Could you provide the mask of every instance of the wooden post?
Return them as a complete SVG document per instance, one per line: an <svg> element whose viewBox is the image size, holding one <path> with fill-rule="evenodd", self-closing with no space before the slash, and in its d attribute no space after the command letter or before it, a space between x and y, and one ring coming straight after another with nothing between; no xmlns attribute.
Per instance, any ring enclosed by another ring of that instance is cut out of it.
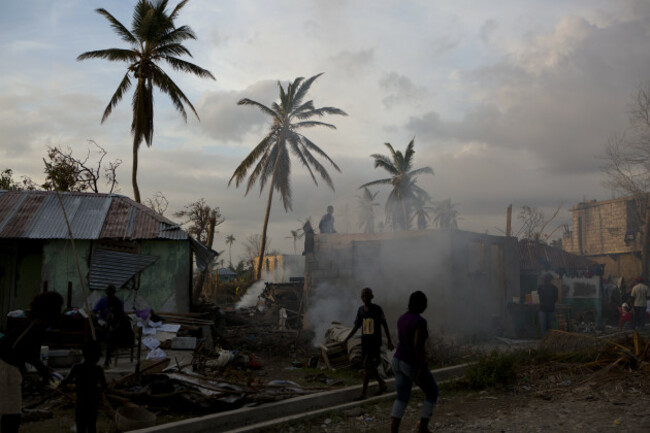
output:
<svg viewBox="0 0 650 433"><path fill-rule="evenodd" d="M72 282L70 281L68 281L67 290L67 308L69 311L72 307L71 303L72 297Z"/></svg>
<svg viewBox="0 0 650 433"><path fill-rule="evenodd" d="M512 204L510 204L507 209L507 216L506 235L508 237L512 236L511 235L512 225L511 227L512 213Z"/></svg>

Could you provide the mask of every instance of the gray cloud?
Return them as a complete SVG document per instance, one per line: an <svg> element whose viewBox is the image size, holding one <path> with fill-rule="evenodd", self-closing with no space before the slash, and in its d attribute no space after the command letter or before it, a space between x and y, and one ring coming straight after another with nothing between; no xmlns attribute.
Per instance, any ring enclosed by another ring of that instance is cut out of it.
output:
<svg viewBox="0 0 650 433"><path fill-rule="evenodd" d="M211 137L219 140L241 142L246 134L250 132L259 132L268 123L268 117L259 110L251 106L237 106L238 101L244 98L252 99L268 106L277 98L278 87L276 82L267 80L256 83L241 91L219 92L207 92L203 97L198 105L198 110L201 114L202 120L200 124L202 129Z"/></svg>
<svg viewBox="0 0 650 433"><path fill-rule="evenodd" d="M480 36L484 43L489 43L492 35L498 28L499 26L498 22L494 19L488 19L483 25L480 29Z"/></svg>
<svg viewBox="0 0 650 433"><path fill-rule="evenodd" d="M420 101L424 99L428 96L428 90L422 86L417 86L407 77L394 72L385 74L381 79L379 83L381 88L388 92L388 95L383 98L382 103L388 108L404 103L408 103Z"/></svg>
<svg viewBox="0 0 650 433"><path fill-rule="evenodd" d="M551 172L562 173L597 171L599 163L595 156L601 153L607 138L625 123L625 109L628 96L635 86L650 75L650 53L647 49L647 35L640 20L630 23L621 23L602 29L591 26L583 20L571 19L559 24L554 34L536 40L530 49L515 57L504 57L498 64L464 73L463 78L474 89L479 100L457 120L444 120L439 113L433 111L409 118L406 126L420 137L432 140L450 140L458 143L480 142L493 149L497 148L526 150L538 157L540 162ZM566 40L572 41L567 45L563 45Z"/></svg>
<svg viewBox="0 0 650 433"><path fill-rule="evenodd" d="M331 58L331 61L335 64L337 68L343 69L346 73L354 75L364 71L367 68L372 66L375 60L375 53L374 49L365 49L356 52L352 52L347 50L340 52Z"/></svg>

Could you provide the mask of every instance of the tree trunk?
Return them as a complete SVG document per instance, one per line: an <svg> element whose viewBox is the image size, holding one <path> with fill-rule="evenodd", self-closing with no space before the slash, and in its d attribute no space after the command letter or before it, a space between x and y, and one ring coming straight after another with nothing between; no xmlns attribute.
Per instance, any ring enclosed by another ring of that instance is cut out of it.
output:
<svg viewBox="0 0 650 433"><path fill-rule="evenodd" d="M274 164L273 171L269 188L270 188L265 214L265 219L264 219L262 236L259 255L258 260L258 268L255 277L256 281L261 279L261 273L263 262L264 254L266 246L266 238L268 222L270 216L270 212L272 200L274 184L276 174L277 166L283 148L279 147ZM283 135L280 142L284 143Z"/></svg>
<svg viewBox="0 0 650 433"><path fill-rule="evenodd" d="M643 226L643 244L641 247L641 274L647 281L648 277L648 259L650 255L650 208L648 205L648 196L646 193L645 202L645 220Z"/></svg>
<svg viewBox="0 0 650 433"><path fill-rule="evenodd" d="M210 269L210 267L206 265L206 268L200 273L195 286L193 295L192 300L193 305L197 305L199 300L206 277ZM213 242L216 223L216 216L213 211L212 217L210 217L208 233L208 238L206 242L206 246L210 249ZM216 277L218 282L218 271Z"/></svg>
<svg viewBox="0 0 650 433"><path fill-rule="evenodd" d="M132 178L132 182L134 194L134 200L141 204L140 193L137 182L138 157L138 150L139 146L135 143L136 138L134 136L133 155Z"/></svg>
<svg viewBox="0 0 650 433"><path fill-rule="evenodd" d="M272 200L275 175L275 168L274 170L269 188L270 188L265 214L263 226L262 236L259 255L258 260L258 265L255 278L257 280L261 279L261 274L263 262L264 254L266 246L266 240L268 221L270 216L270 212Z"/></svg>

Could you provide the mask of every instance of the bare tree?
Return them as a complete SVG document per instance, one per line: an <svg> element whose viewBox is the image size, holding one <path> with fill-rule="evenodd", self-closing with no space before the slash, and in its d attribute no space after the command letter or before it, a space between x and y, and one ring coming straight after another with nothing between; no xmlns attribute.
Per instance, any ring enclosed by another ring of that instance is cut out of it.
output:
<svg viewBox="0 0 650 433"><path fill-rule="evenodd" d="M224 217L221 215L219 207L212 208L206 203L204 197L186 206L184 210L174 213L175 217L187 219L182 223L186 228L188 233L200 242L210 248L212 247L212 241L209 242L211 227L215 227L221 224L225 221Z"/></svg>
<svg viewBox="0 0 650 433"><path fill-rule="evenodd" d="M636 215L641 224L640 230L643 234L642 249L642 273L647 276L648 270L648 260L650 256L650 115L650 81L640 86L630 103L628 114L629 127L624 131L619 132L611 136L605 146L605 152L602 158L605 162L601 168L605 176L604 184L616 192L626 195L634 196L636 203Z"/></svg>
<svg viewBox="0 0 650 433"><path fill-rule="evenodd" d="M537 208L523 205L517 218L522 221L522 226L516 235L516 237L529 240L546 242L546 241L557 229L553 230L549 235L543 233L548 226L557 216L563 204L559 203L555 209L551 217L547 219L542 211Z"/></svg>
<svg viewBox="0 0 650 433"><path fill-rule="evenodd" d="M123 161L118 159L109 162L107 167L102 167L107 151L93 140L87 142L97 148L93 151L88 149L85 158L79 158L73 155L73 151L69 146L64 149L58 146L47 147L47 154L48 160L44 159L46 179L42 187L46 190L69 191L88 191L99 193L99 184L103 177L110 186L108 193L113 193L117 185L116 171Z"/></svg>
<svg viewBox="0 0 650 433"><path fill-rule="evenodd" d="M168 201L162 192L158 191L152 197L145 200L145 204L150 208L160 215L163 216L168 207L169 202Z"/></svg>
<svg viewBox="0 0 650 433"><path fill-rule="evenodd" d="M523 205L517 218L522 221L522 226L517 234L517 237L530 240L539 240L539 229L541 228L544 218L543 212L536 208L525 205Z"/></svg>

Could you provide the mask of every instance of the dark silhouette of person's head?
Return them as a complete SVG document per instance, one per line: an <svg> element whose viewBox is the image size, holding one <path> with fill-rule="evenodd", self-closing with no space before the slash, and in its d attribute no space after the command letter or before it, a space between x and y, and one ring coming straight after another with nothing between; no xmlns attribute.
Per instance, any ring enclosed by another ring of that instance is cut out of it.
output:
<svg viewBox="0 0 650 433"><path fill-rule="evenodd" d="M423 292L419 291L414 291L410 296L408 306L408 310L413 313L420 314L426 310L427 306L427 297Z"/></svg>
<svg viewBox="0 0 650 433"><path fill-rule="evenodd" d="M59 319L64 301L62 296L56 292L45 292L34 297L30 305L30 318L50 324L54 323Z"/></svg>
<svg viewBox="0 0 650 433"><path fill-rule="evenodd" d="M327 213L329 214L333 214L334 210L333 206L331 205L330 204L327 208Z"/></svg>
<svg viewBox="0 0 650 433"><path fill-rule="evenodd" d="M369 305L374 297L372 290L367 287L361 290L361 298L365 305Z"/></svg>
<svg viewBox="0 0 650 433"><path fill-rule="evenodd" d="M108 285L106 289L106 293L108 297L115 297L116 292L116 288L115 286L111 284L112 285Z"/></svg>
<svg viewBox="0 0 650 433"><path fill-rule="evenodd" d="M98 341L92 340L83 345L82 349L82 353L84 358L84 362L88 364L97 364L101 357L101 347Z"/></svg>

